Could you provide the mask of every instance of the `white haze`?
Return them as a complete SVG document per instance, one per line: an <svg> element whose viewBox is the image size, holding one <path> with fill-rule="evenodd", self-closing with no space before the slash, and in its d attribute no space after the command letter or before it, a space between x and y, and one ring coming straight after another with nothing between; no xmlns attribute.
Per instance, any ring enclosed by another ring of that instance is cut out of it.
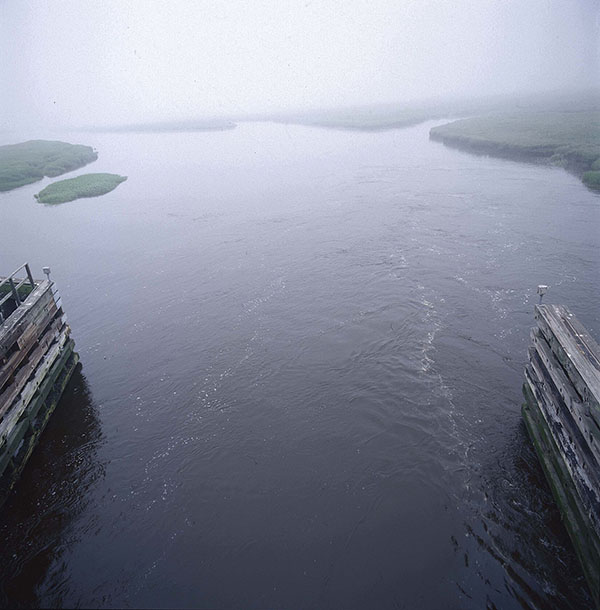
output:
<svg viewBox="0 0 600 610"><path fill-rule="evenodd" d="M600 85L599 26L599 0L301 0L199 1L99 0L0 0L0 76L3 82L0 127L112 124L373 103L407 101L430 97L471 96L554 89L577 89Z"/></svg>

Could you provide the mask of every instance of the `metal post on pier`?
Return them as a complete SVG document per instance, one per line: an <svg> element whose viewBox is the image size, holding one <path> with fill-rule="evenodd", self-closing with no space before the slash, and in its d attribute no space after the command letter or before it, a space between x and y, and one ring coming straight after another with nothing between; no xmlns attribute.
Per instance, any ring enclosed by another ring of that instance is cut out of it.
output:
<svg viewBox="0 0 600 610"><path fill-rule="evenodd" d="M16 286L12 277L9 277L8 282L11 289L12 294L17 306L21 304L21 300Z"/></svg>
<svg viewBox="0 0 600 610"><path fill-rule="evenodd" d="M33 291L35 288L35 284L30 268L28 263L25 264L25 268L31 287Z"/></svg>

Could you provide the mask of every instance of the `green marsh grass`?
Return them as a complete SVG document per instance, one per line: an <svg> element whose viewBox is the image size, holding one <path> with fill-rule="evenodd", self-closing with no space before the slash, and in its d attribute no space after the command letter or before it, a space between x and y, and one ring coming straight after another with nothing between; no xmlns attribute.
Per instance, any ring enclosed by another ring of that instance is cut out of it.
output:
<svg viewBox="0 0 600 610"><path fill-rule="evenodd" d="M585 110L583 111L539 112L527 112L482 116L464 119L432 128L430 132L431 139L440 141L448 145L467 150L502 157L545 162L564 167L578 175L587 186L598 187L600 171L600 110Z"/></svg>
<svg viewBox="0 0 600 610"><path fill-rule="evenodd" d="M39 203L54 204L62 203L75 200L81 198L95 197L103 195L115 189L119 184L127 179L127 177L114 174L102 173L86 174L71 179L67 179L52 183L34 196Z"/></svg>
<svg viewBox="0 0 600 610"><path fill-rule="evenodd" d="M81 145L75 145L59 141L34 140L16 144L0 146L0 191L8 191L40 180L45 177L54 177L82 167L98 159L98 154L92 147Z"/></svg>

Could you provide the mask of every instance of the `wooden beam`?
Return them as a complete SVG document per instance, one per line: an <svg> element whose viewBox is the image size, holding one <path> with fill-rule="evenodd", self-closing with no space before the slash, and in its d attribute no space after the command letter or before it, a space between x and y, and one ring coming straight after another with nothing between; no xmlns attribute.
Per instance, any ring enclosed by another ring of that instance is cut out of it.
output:
<svg viewBox="0 0 600 610"><path fill-rule="evenodd" d="M42 402L46 400L56 381L63 371L66 361L70 358L73 353L74 345L74 340L68 340L59 356L34 395L26 409L27 415L30 420L35 418Z"/></svg>
<svg viewBox="0 0 600 610"><path fill-rule="evenodd" d="M22 470L58 401L78 361L78 356L74 351L74 343L70 336L70 329L63 314L60 295L54 283L48 280L42 281L36 285L26 264L26 276L21 280L15 280L15 273L4 282L18 306L0 325L0 505ZM19 289L27 284L27 291Z"/></svg>
<svg viewBox="0 0 600 610"><path fill-rule="evenodd" d="M589 408L582 401L544 337L539 329L532 329L531 336L531 345L543 363L545 370L550 377L558 392L572 416L596 460L600 465L600 428L591 416Z"/></svg>
<svg viewBox="0 0 600 610"><path fill-rule="evenodd" d="M42 335L46 332L49 325L54 319L58 311L54 302L51 302L51 306L47 309L43 310L45 313L37 319L36 323L31 325L25 333L17 340L20 350L13 352L1 369L0 372L0 393L17 370L19 366L30 354L37 342L40 335ZM64 315L60 318L65 322L66 318Z"/></svg>
<svg viewBox="0 0 600 610"><path fill-rule="evenodd" d="M54 298L51 289L51 283L47 281L42 281L36 288L25 300L20 307L15 310L0 327L0 360L2 360L26 327L36 314L48 304L48 302Z"/></svg>
<svg viewBox="0 0 600 610"><path fill-rule="evenodd" d="M576 502L566 469L555 444L552 435L541 414L535 398L531 393L528 386L524 386L524 391L526 402L523 406L522 413L528 431L554 497L560 509L562 517L574 546L590 588L596 606L600 608L600 540L591 527L589 521Z"/></svg>
<svg viewBox="0 0 600 610"><path fill-rule="evenodd" d="M45 376L42 382L36 389L27 404L23 403L18 404L14 410L9 412L7 416L6 421L0 422L1 433L0 434L0 456L10 442L11 433L15 423L22 417L25 412L31 413L34 418L40 405L44 402L63 369L66 362L73 353L74 341L70 338L66 343L61 353Z"/></svg>
<svg viewBox="0 0 600 610"><path fill-rule="evenodd" d="M60 339L61 334L67 334L63 330L68 328L60 318L53 322L45 333L38 341L37 347L31 353L27 361L23 364L13 379L12 383L0 393L0 418L4 415L14 400L21 392L28 380L34 373L38 365L46 355L51 344Z"/></svg>
<svg viewBox="0 0 600 610"><path fill-rule="evenodd" d="M540 305L535 308L536 318L541 331L580 396L583 403L589 407L591 416L600 427L600 360L600 348L591 336L568 310L562 306L552 305Z"/></svg>
<svg viewBox="0 0 600 610"><path fill-rule="evenodd" d="M68 338L68 326L65 326L58 339L51 348L44 356L31 379L23 388L16 401L10 404L4 411L2 420L0 420L0 445L7 435L12 425L16 422L44 379L48 371L60 353Z"/></svg>
<svg viewBox="0 0 600 610"><path fill-rule="evenodd" d="M0 507L23 470L41 435L49 419L57 405L78 361L78 355L73 351L60 370L60 373L46 399L40 408L36 426L27 428L23 440L23 444L15 454L10 455L7 466L4 470L4 475L0 477Z"/></svg>
<svg viewBox="0 0 600 610"><path fill-rule="evenodd" d="M581 441L581 434L573 422L569 420L569 414L565 405L558 402L561 398L555 395L549 385L544 380L544 375L540 368L540 362L533 362L527 367L525 376L530 389L537 401L540 412L544 418L576 491L580 502L589 518L591 525L600 536L600 492L598 464Z"/></svg>

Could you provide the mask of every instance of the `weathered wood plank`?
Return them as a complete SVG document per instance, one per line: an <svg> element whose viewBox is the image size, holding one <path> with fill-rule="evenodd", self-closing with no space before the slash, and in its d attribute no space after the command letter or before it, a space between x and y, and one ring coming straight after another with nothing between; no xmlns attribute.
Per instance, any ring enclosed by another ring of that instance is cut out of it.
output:
<svg viewBox="0 0 600 610"><path fill-rule="evenodd" d="M24 345L29 342L30 338L39 336L49 321L49 316L58 311L58 308L54 300L51 300L46 307L44 307L25 329L16 342L19 349L23 349Z"/></svg>
<svg viewBox="0 0 600 610"><path fill-rule="evenodd" d="M63 327L66 327L60 318L52 323L46 332L38 341L38 345L29 356L28 360L22 366L14 377L12 382L0 395L0 418L7 411L14 400L21 392L28 380L34 373L39 363L44 357L47 352L50 345L60 337Z"/></svg>
<svg viewBox="0 0 600 610"><path fill-rule="evenodd" d="M533 350L529 364L526 368L526 378L528 374L535 384L538 398L543 412L547 412L547 419L550 426L555 422L562 428L557 433L568 435L565 439L565 452L572 453L576 458L575 464L580 470L582 469L599 502L600 510L600 465L586 440L570 410L561 397L544 364L537 353Z"/></svg>
<svg viewBox="0 0 600 610"><path fill-rule="evenodd" d="M45 401L55 382L60 375L65 364L73 352L74 346L74 341L69 339L45 376L40 384L35 390L29 401L20 401L13 410L9 412L4 420L0 422L0 456L5 448L10 442L11 433L15 423L23 416L23 413L31 411L34 417L41 403ZM38 406L34 405L37 401Z"/></svg>
<svg viewBox="0 0 600 610"><path fill-rule="evenodd" d="M600 541L591 528L588 520L575 499L567 473L551 434L527 385L524 385L524 392L526 401L522 409L523 418L554 497L559 507L565 524L574 546L590 588L596 606L600 608Z"/></svg>
<svg viewBox="0 0 600 610"><path fill-rule="evenodd" d="M13 456L13 452L9 451L7 445L0 454L0 478L1 478L9 464Z"/></svg>
<svg viewBox="0 0 600 610"><path fill-rule="evenodd" d="M6 354L10 349L35 315L46 306L49 301L54 299L51 289L51 283L47 281L42 281L30 295L25 300L7 319L0 327L0 360L4 358Z"/></svg>
<svg viewBox="0 0 600 610"><path fill-rule="evenodd" d="M600 465L600 428L590 414L590 410L581 400L550 347L539 329L532 329L531 336L531 345L543 363L546 370L583 436L586 442L597 461Z"/></svg>
<svg viewBox="0 0 600 610"><path fill-rule="evenodd" d="M0 476L0 507L23 470L41 435L50 417L58 404L64 390L78 362L78 355L73 351L65 364L61 366L59 375L51 389L46 400L41 407L35 426L29 428L23 439L23 444L17 453L12 456L5 471L4 476Z"/></svg>
<svg viewBox="0 0 600 610"><path fill-rule="evenodd" d="M533 442L582 564L596 604L600 610L600 348L584 327L566 307L552 305L541 305L534 308L538 327L532 331L528 365L525 370L524 394L527 402L523 407L523 415Z"/></svg>
<svg viewBox="0 0 600 610"><path fill-rule="evenodd" d="M4 387L16 371L21 363L27 358L37 342L40 335L46 332L48 325L52 322L58 311L58 310L53 300L48 308L43 310L45 315L38 317L35 323L29 326L26 332L17 341L20 349L12 354L0 370L0 392L3 391Z"/></svg>
<svg viewBox="0 0 600 610"><path fill-rule="evenodd" d="M36 287L28 294L23 296L22 301L23 306L15 310L0 326L0 328L3 332L12 330L12 328L20 323L22 319L36 302L45 295L46 291L52 293L52 283L45 280L37 283Z"/></svg>
<svg viewBox="0 0 600 610"><path fill-rule="evenodd" d="M552 434L574 487L596 533L600 536L600 489L598 473L598 465L582 440L582 436L572 420L566 407L562 402L559 395L553 391L548 380L540 369L543 365L540 360L533 358L525 373L526 380L537 401L541 413Z"/></svg>
<svg viewBox="0 0 600 610"><path fill-rule="evenodd" d="M535 308L536 319L545 338L580 396L583 403L589 406L591 418L600 426L600 364L597 360L600 349L592 338L585 332L578 332L573 324L575 317L563 307L554 305L540 305ZM579 322L575 321L577 328L582 328Z"/></svg>
<svg viewBox="0 0 600 610"><path fill-rule="evenodd" d="M25 435L26 431L30 427L30 423L26 418L25 420L17 422L13 428L10 439L8 440L7 447L7 452L10 454L14 454L18 447L18 445Z"/></svg>
<svg viewBox="0 0 600 610"><path fill-rule="evenodd" d="M548 304L547 309L548 318L553 331L558 333L557 337L585 385L582 396L585 401L589 401L592 407L600 407L600 348L595 341L566 307ZM576 331L574 325L581 327L581 333Z"/></svg>
<svg viewBox="0 0 600 610"><path fill-rule="evenodd" d="M0 445L1 447L10 433L10 429L19 418L35 394L39 387L43 382L52 365L59 356L68 338L68 333L63 333L57 343L51 348L38 368L34 377L25 387L22 393L0 421Z"/></svg>
<svg viewBox="0 0 600 610"><path fill-rule="evenodd" d="M56 341L43 357L37 369L23 388L20 395L15 396L16 401L11 403L5 408L0 421L0 445L4 436L8 426L17 419L16 413L20 414L29 402L37 389L42 382L47 372L58 356L68 338L68 326L65 325Z"/></svg>
<svg viewBox="0 0 600 610"><path fill-rule="evenodd" d="M74 341L70 338L66 343L62 351L36 392L26 409L27 415L30 419L35 418L42 402L44 402L53 388L57 379L63 371L66 361L72 356L74 348Z"/></svg>
<svg viewBox="0 0 600 610"><path fill-rule="evenodd" d="M63 391L78 360L62 308L60 293L53 282L46 280L38 283L30 293L17 300L18 306L0 325L0 505L6 497L3 493L12 487L23 468ZM31 277L28 270L29 282Z"/></svg>

